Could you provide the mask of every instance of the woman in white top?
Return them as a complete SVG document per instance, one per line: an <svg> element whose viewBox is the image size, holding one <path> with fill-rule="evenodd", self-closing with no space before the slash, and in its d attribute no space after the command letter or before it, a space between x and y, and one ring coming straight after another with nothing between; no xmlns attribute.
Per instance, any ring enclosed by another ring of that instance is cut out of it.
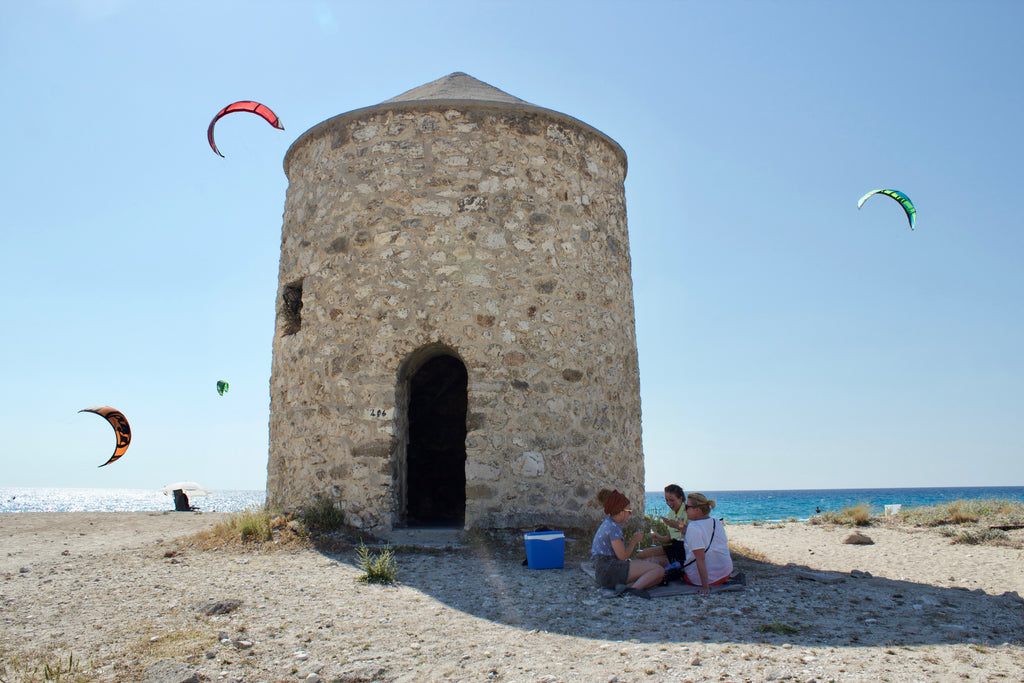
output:
<svg viewBox="0 0 1024 683"><path fill-rule="evenodd" d="M685 533L686 561L683 568L685 582L700 586L699 594L705 595L710 592L710 586L723 583L730 577L733 567L724 525L720 521L710 517L710 511L716 506L714 501L699 493L689 493L684 508L689 521Z"/></svg>

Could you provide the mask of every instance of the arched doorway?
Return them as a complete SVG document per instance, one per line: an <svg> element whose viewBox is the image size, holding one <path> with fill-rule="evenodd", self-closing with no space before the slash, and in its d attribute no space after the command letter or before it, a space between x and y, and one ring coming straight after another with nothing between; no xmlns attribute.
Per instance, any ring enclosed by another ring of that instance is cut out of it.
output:
<svg viewBox="0 0 1024 683"><path fill-rule="evenodd" d="M408 409L408 441L406 451L406 522L408 526L463 526L465 522L467 374L465 366L458 358L447 354L436 356L424 362L410 379Z"/></svg>

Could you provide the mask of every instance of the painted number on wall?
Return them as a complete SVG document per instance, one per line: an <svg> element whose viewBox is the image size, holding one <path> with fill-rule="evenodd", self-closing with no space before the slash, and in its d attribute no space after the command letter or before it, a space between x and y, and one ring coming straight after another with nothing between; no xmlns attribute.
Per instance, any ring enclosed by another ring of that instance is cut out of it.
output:
<svg viewBox="0 0 1024 683"><path fill-rule="evenodd" d="M388 415L388 411L385 409L370 409L369 414L370 417L377 417L386 418Z"/></svg>

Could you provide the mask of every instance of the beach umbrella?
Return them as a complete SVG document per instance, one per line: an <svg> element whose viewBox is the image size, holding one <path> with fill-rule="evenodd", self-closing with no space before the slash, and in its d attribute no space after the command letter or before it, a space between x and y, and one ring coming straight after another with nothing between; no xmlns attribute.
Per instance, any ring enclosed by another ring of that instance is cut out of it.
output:
<svg viewBox="0 0 1024 683"><path fill-rule="evenodd" d="M183 481L166 485L162 490L165 495L172 495L174 490L182 490L188 497L204 496L208 496L211 492L196 482L187 481Z"/></svg>

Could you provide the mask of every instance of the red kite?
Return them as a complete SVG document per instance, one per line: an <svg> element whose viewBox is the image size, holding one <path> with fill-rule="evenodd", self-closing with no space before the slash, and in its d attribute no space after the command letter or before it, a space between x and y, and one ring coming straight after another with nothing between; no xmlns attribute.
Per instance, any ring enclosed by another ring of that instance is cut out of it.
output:
<svg viewBox="0 0 1024 683"><path fill-rule="evenodd" d="M113 462L122 456L128 448L131 438L131 431L128 422L123 414L119 411L107 406L100 407L90 407L77 412L92 412L106 419L110 424L114 430L116 437L116 442L115 449L109 460L98 467L102 467Z"/></svg>
<svg viewBox="0 0 1024 683"><path fill-rule="evenodd" d="M264 105L254 101L239 101L228 105L215 115L208 128L208 141L213 151L222 157L225 157L218 149L214 140L214 129L215 125L219 119L228 114L236 112L249 112L257 114L277 129L284 130L279 119L273 111Z"/></svg>

